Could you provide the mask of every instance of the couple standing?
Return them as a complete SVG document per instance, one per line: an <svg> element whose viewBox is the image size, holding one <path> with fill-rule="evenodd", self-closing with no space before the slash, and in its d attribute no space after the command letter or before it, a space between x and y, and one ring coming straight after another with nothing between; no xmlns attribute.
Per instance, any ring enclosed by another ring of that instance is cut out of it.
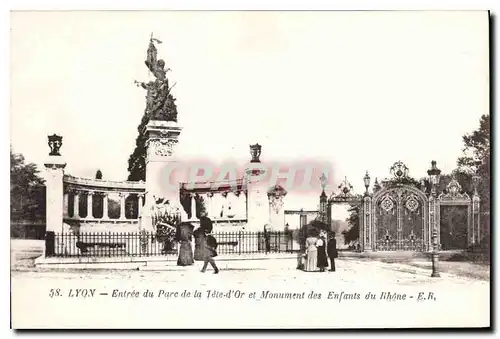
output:
<svg viewBox="0 0 500 339"><path fill-rule="evenodd" d="M179 266L188 266L193 264L195 260L204 262L201 272L205 272L209 262L214 270L214 274L218 274L219 270L213 258L217 256L217 241L211 234L213 227L212 221L208 217L202 216L200 219L200 227L193 231L194 227L192 224L181 224L179 228L180 232L178 234L178 240L180 244L179 253L177 264ZM193 235L195 239L194 259L191 243Z"/></svg>
<svg viewBox="0 0 500 339"><path fill-rule="evenodd" d="M304 266L304 271L312 272L315 271L325 272L325 268L329 267L327 256L329 257L331 266L330 271L335 271L335 259L338 255L336 244L335 234L333 231L329 237L328 243L326 243L326 232L321 230L319 237L313 236L309 236L306 240L306 250L305 254L306 260Z"/></svg>

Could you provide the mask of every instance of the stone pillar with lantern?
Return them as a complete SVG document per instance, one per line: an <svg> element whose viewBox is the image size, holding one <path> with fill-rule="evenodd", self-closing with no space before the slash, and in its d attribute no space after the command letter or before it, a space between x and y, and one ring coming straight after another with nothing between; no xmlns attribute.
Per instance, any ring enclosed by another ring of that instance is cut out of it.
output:
<svg viewBox="0 0 500 339"><path fill-rule="evenodd" d="M481 240L480 219L480 198L478 192L478 185L480 181L480 175L474 174L472 178L474 192L472 198L472 244L479 244Z"/></svg>
<svg viewBox="0 0 500 339"><path fill-rule="evenodd" d="M263 181L266 171L260 160L262 146L258 144L250 145L251 162L247 166L245 170L245 181L247 189L247 210L248 212L247 225L246 229L252 231L262 231L264 227L269 221L269 207L267 193L267 187Z"/></svg>
<svg viewBox="0 0 500 339"><path fill-rule="evenodd" d="M63 184L64 168L66 167L66 163L60 153L60 149L62 146L62 137L55 134L48 136L48 144L51 150L48 158L45 162L44 165L46 169L45 181L46 189L46 243L44 255L49 256L55 254L55 249L62 247L55 243L55 233L59 232L63 233L63 219L64 201Z"/></svg>
<svg viewBox="0 0 500 339"><path fill-rule="evenodd" d="M331 223L330 219L328 215L329 210L328 207L327 194L326 196L325 190L327 183L327 178L324 173L323 173L319 179L320 179L322 190L320 197L319 212L319 220L324 223L331 227Z"/></svg>
<svg viewBox="0 0 500 339"><path fill-rule="evenodd" d="M429 225L430 231L432 235L432 249L431 253L432 265L432 272L431 277L440 277L438 266L439 262L439 221L437 217L439 215L438 212L439 204L437 198L437 187L439 183L441 170L437 169L436 161L432 160L431 163L431 169L427 170L431 184L431 193L429 199Z"/></svg>
<svg viewBox="0 0 500 339"><path fill-rule="evenodd" d="M372 198L369 192L369 188L371 179L367 170L363 179L365 188L365 191L363 199L363 203L361 208L362 214L360 217L360 235L359 240L361 251L372 251L373 247L372 243L373 239L372 230Z"/></svg>

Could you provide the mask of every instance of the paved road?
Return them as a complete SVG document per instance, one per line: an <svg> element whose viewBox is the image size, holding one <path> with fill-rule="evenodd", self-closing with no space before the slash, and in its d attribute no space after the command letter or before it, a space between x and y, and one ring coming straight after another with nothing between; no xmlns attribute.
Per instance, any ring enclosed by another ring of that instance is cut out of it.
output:
<svg viewBox="0 0 500 339"><path fill-rule="evenodd" d="M250 265L246 262L220 262L221 272L217 276L208 271L204 274L199 272L200 265L182 268L173 265L152 267L137 271L38 271L31 269L12 272L13 326L81 326L85 324L100 327L168 327L260 327L277 326L323 327L446 326L489 325L489 282L445 274L440 278L430 278L430 270L403 265L357 260L337 260L338 272L310 273L296 270L294 260L262 260L256 265ZM75 298L76 289L96 289L94 298ZM400 300L381 299L382 292L389 292ZM50 297L50 289L60 292L60 297ZM153 298L143 296L147 290L153 293ZM218 299L210 296L218 292L222 293ZM191 296L181 297L184 291L189 292ZM26 309L38 310L30 313L26 316ZM127 298L118 297L130 291ZM315 318L308 315L316 312Z"/></svg>

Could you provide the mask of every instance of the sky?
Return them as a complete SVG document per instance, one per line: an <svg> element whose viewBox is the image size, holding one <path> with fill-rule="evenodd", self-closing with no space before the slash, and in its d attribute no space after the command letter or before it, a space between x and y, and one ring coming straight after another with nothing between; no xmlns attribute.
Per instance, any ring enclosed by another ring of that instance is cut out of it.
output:
<svg viewBox="0 0 500 339"><path fill-rule="evenodd" d="M11 143L13 150L43 168L48 155L47 135L55 133L63 136L62 154L67 161L66 174L93 178L98 168L108 180L126 180L128 157L134 148L137 131L145 106L145 90L134 85L134 80L147 81L151 78L144 63L150 34L162 41L158 48L158 56L165 60L178 108L178 120L183 129L177 150L178 156L185 159L208 158L215 162L233 159L249 160L249 144L258 143L263 146L261 161L316 159L333 162L335 181L339 183L346 175L358 193L363 191L363 176L367 170L373 178L388 178L390 165L399 160L405 163L414 177L424 177L432 159L445 174L454 169L463 147L462 136L478 127L480 115L489 113L488 12L228 12L105 12L14 12L11 16ZM316 208L319 192L308 197L288 196L287 208Z"/></svg>

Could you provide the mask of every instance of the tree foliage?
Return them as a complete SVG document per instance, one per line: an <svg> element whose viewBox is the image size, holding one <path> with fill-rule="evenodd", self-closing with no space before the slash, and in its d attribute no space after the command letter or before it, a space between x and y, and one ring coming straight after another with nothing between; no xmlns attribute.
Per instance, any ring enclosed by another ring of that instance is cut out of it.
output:
<svg viewBox="0 0 500 339"><path fill-rule="evenodd" d="M490 211L490 174L491 164L490 159L491 145L490 140L491 136L490 125L490 114L481 116L479 123L479 127L475 130L463 136L464 147L463 150L463 155L458 159L457 164L461 172L469 174L477 173L481 179L478 188L478 192L480 196L483 211Z"/></svg>
<svg viewBox="0 0 500 339"><path fill-rule="evenodd" d="M25 163L24 155L13 153L11 148L10 153L10 196L11 218L14 220L36 220L45 219L45 190L44 181L39 175L39 171L34 163Z"/></svg>
<svg viewBox="0 0 500 339"><path fill-rule="evenodd" d="M359 218L360 206L358 205L351 205L351 208L349 210L350 213L348 219L347 217L346 221L350 227L348 230L345 230L341 233L344 237L344 242L346 245L351 243L359 238L359 224L360 220Z"/></svg>
<svg viewBox="0 0 500 339"><path fill-rule="evenodd" d="M145 112L142 119L137 129L138 131L138 135L136 138L136 146L133 152L129 157L128 166L129 175L127 180L132 181L145 181L146 173L145 171L146 167L146 145L147 137L145 133L145 128L150 119L148 117Z"/></svg>
<svg viewBox="0 0 500 339"><path fill-rule="evenodd" d="M463 136L464 147L463 152L463 156L458 159L458 166L464 168L474 171L475 170L486 170L485 166L489 162L490 154L490 115L484 115L480 117L479 128Z"/></svg>

